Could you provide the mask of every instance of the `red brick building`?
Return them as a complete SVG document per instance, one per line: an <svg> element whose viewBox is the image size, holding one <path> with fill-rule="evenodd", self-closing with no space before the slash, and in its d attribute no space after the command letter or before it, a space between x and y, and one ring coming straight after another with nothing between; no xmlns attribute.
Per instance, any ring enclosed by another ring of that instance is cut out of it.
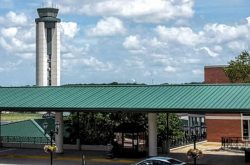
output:
<svg viewBox="0 0 250 165"><path fill-rule="evenodd" d="M205 66L204 71L204 83L212 84L219 83L230 83L230 81L228 77L226 75L224 71L224 68L227 66L224 66L220 65L222 66Z"/></svg>
<svg viewBox="0 0 250 165"><path fill-rule="evenodd" d="M205 120L207 128L207 140L213 142L219 142L221 141L221 137L245 137L241 139L243 140L247 140L249 139L250 131L250 117L246 114L237 113L231 114L224 114L226 113L217 114L207 113L205 116ZM226 75L224 71L225 66L205 66L204 71L204 83L210 84L213 83L230 83L229 79Z"/></svg>

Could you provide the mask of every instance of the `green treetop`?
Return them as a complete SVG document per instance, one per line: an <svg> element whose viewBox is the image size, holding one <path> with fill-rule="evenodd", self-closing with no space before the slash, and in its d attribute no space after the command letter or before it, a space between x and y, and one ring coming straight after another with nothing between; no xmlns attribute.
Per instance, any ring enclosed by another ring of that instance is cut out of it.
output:
<svg viewBox="0 0 250 165"><path fill-rule="evenodd" d="M246 51L242 51L240 55L235 58L235 60L231 60L229 63L229 66L224 69L225 71L225 72L232 83L250 83L250 54Z"/></svg>

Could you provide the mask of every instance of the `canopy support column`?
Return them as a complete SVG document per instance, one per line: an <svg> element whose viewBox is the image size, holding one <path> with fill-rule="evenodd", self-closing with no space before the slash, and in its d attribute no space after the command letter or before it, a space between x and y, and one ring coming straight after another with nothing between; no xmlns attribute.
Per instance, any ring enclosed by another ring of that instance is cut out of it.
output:
<svg viewBox="0 0 250 165"><path fill-rule="evenodd" d="M61 112L56 112L55 115L55 122L58 122L59 125L58 134L55 134L55 141L57 148L56 154L57 153L63 153L63 113Z"/></svg>
<svg viewBox="0 0 250 165"><path fill-rule="evenodd" d="M155 113L148 113L148 130L149 138L148 136L149 144L149 157L157 156L157 114Z"/></svg>

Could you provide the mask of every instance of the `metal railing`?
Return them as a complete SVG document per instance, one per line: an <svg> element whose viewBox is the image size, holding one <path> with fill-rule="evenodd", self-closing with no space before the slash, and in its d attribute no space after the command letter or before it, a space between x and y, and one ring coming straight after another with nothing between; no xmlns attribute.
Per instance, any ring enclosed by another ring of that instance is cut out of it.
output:
<svg viewBox="0 0 250 165"><path fill-rule="evenodd" d="M188 135L190 136L180 137L170 137L170 148L173 148L182 146L186 145L191 144L194 142L194 139L192 135ZM198 142L206 140L206 136L196 136L196 142Z"/></svg>
<svg viewBox="0 0 250 165"><path fill-rule="evenodd" d="M243 137L222 137L221 140L221 147L224 149L238 149L243 150L250 147L250 142L249 138Z"/></svg>
<svg viewBox="0 0 250 165"><path fill-rule="evenodd" d="M34 144L48 144L50 142L50 138L44 137L28 137L12 136L1 136L0 139L1 142L4 143L19 143Z"/></svg>

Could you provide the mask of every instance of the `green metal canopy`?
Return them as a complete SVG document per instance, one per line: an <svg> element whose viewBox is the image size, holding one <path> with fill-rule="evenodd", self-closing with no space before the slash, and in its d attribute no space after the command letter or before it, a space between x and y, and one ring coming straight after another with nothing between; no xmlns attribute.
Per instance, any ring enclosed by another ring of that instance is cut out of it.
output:
<svg viewBox="0 0 250 165"><path fill-rule="evenodd" d="M35 120L23 120L25 121L21 121L5 124L1 125L1 136L18 137L45 137L43 128L39 125L37 124Z"/></svg>
<svg viewBox="0 0 250 165"><path fill-rule="evenodd" d="M80 86L72 87L68 86L56 87L0 87L0 110L3 111L111 111L150 112L214 112L250 112L250 84L232 84L216 85L211 85L130 85L106 85Z"/></svg>

